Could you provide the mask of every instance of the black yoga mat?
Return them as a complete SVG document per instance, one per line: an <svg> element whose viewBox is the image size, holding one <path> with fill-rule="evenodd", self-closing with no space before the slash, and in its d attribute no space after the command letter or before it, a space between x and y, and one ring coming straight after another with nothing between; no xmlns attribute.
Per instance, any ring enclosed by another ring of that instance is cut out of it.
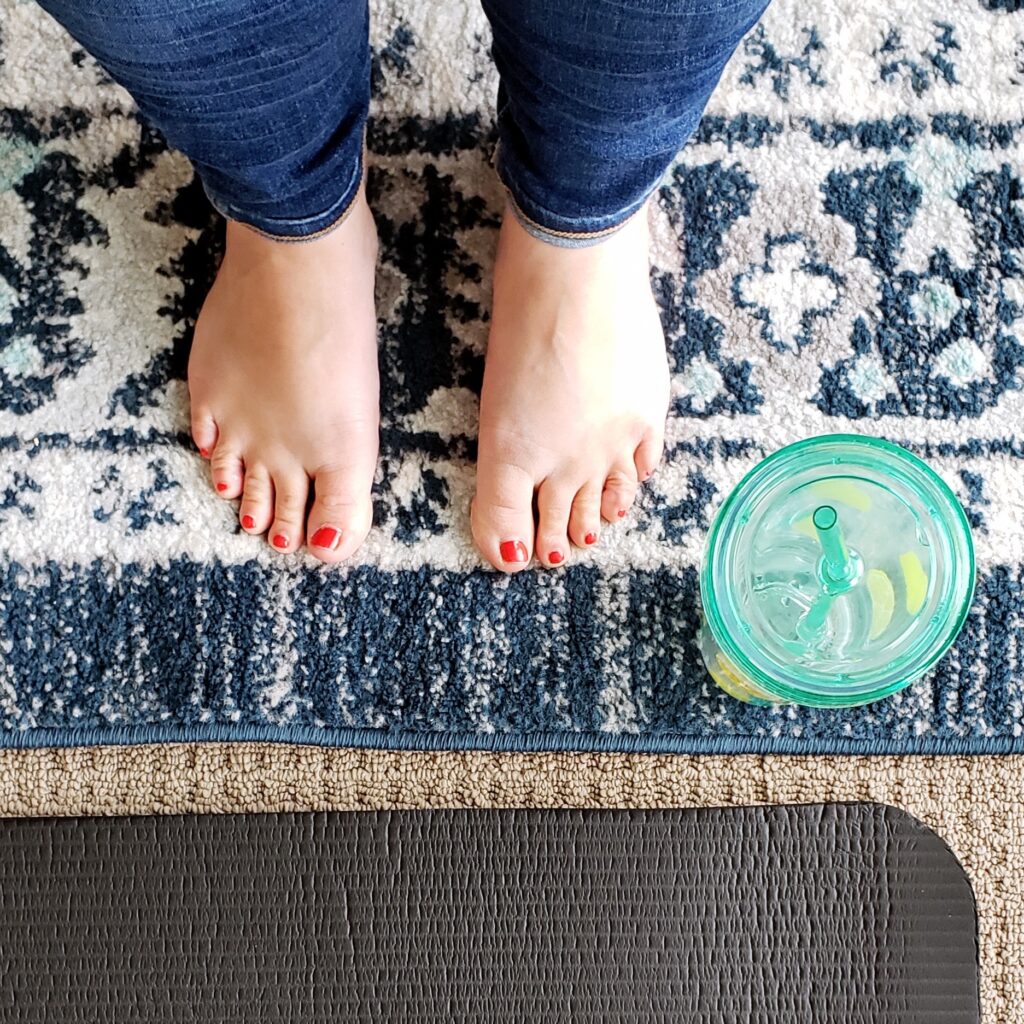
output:
<svg viewBox="0 0 1024 1024"><path fill-rule="evenodd" d="M970 885L956 859L937 836L903 812L875 804L664 811L455 811L7 820L0 823L0 1020L80 1022L574 1021L976 1023L979 1019L975 909Z"/></svg>

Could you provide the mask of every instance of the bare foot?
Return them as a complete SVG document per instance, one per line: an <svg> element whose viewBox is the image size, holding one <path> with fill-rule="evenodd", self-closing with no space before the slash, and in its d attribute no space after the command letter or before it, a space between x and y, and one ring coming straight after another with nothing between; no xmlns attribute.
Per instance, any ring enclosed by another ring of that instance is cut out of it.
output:
<svg viewBox="0 0 1024 1024"><path fill-rule="evenodd" d="M557 247L533 238L507 209L501 230L494 275L494 300L481 403L477 489L472 512L473 535L482 553L496 568L512 572L525 568L534 552L545 566L564 566L570 559L571 543L582 548L598 542L602 519L612 523L628 514L638 483L652 474L661 457L670 386L664 337L649 281L647 207L598 245L576 249Z"/></svg>
<svg viewBox="0 0 1024 1024"><path fill-rule="evenodd" d="M378 369L373 289L377 242L372 215L362 194L342 224L318 239L302 242L275 242L240 224L229 222L225 257L196 324L189 368L193 438L203 454L210 457L213 484L222 499L240 498L239 521L247 533L264 534L276 551L294 552L306 541L312 554L330 563L349 557L364 540L372 521L371 489L378 449Z"/></svg>

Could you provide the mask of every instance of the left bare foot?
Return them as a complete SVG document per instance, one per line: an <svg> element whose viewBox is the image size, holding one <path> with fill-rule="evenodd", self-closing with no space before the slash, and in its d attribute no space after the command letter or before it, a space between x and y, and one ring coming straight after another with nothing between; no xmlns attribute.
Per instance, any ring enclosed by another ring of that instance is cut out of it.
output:
<svg viewBox="0 0 1024 1024"><path fill-rule="evenodd" d="M495 269L492 318L481 401L477 489L472 512L473 536L482 553L496 568L513 573L526 567L534 553L545 567L563 566L570 560L571 544L582 548L598 542L602 520L613 523L624 517L632 504L638 484L651 475L661 458L670 383L663 331L650 286L646 205L616 232L595 245L577 249L553 246L530 235L507 208L500 235Z"/></svg>
<svg viewBox="0 0 1024 1024"><path fill-rule="evenodd" d="M222 499L242 498L238 511L240 527L252 535L264 535L275 550L289 555L302 547L325 562L338 562L350 556L364 540L372 523L371 489L378 451L378 378L374 283L377 237L372 215L361 192L343 223L316 239L292 242L271 240L241 224L228 222L226 255L198 319L189 364L193 438L201 453L210 457L212 482Z"/></svg>

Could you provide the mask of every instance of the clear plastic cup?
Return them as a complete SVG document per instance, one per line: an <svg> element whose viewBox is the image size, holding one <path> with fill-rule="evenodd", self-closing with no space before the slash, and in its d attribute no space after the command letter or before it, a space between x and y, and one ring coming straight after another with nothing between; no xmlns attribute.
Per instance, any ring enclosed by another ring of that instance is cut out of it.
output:
<svg viewBox="0 0 1024 1024"><path fill-rule="evenodd" d="M718 686L738 699L756 704L789 703L823 707L855 706L883 698L919 679L946 652L962 628L973 597L975 574L973 545L966 516L952 491L924 462L897 445L866 436L837 434L811 438L779 450L755 467L723 502L710 529L700 578L704 618L699 641L704 662Z"/></svg>

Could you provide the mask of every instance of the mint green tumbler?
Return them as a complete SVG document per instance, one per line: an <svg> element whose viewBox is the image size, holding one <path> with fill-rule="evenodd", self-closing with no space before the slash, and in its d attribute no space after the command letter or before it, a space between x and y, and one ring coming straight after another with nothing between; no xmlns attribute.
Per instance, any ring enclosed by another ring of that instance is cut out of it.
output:
<svg viewBox="0 0 1024 1024"><path fill-rule="evenodd" d="M924 462L897 445L871 437L839 434L811 438L779 450L757 465L728 496L715 517L708 538L701 575L702 625L699 647L710 674L722 689L742 701L764 704L787 703L824 707L855 706L883 698L919 679L950 647L963 625L973 597L975 574L974 551L966 515L951 490Z"/></svg>

